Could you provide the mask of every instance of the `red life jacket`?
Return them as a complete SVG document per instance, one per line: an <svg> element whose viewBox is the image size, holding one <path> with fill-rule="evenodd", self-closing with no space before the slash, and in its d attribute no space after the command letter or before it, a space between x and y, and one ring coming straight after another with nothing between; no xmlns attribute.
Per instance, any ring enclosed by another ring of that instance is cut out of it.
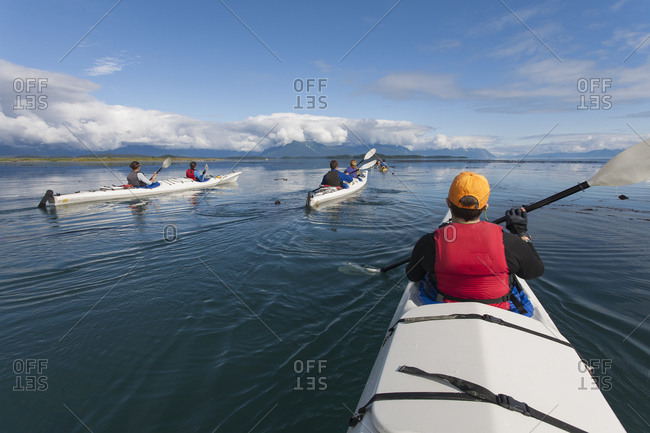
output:
<svg viewBox="0 0 650 433"><path fill-rule="evenodd" d="M187 169L186 173L186 177L191 179L196 180L195 177L194 170L190 168L191 169Z"/></svg>
<svg viewBox="0 0 650 433"><path fill-rule="evenodd" d="M481 222L473 224L463 224L455 223L442 227L434 232L434 239L436 251L435 263L434 267L438 290L443 296L448 295L462 300L477 299L497 299L508 295L510 291L508 270L503 241L503 230L501 226L486 222ZM490 304L500 308L509 309L509 304L506 300ZM444 299L444 302L455 302L450 299Z"/></svg>

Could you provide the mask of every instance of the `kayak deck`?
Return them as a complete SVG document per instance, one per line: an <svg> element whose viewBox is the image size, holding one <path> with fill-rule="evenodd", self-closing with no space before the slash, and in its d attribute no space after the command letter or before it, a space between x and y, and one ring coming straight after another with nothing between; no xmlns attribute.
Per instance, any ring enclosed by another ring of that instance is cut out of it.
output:
<svg viewBox="0 0 650 433"><path fill-rule="evenodd" d="M68 194L55 194L49 190L43 198L39 207L43 207L48 204L56 206L70 204L109 200L130 200L148 196L192 190L212 188L218 185L235 182L238 178L241 172L233 172L226 175L211 177L206 181L200 182L187 178L173 178L159 181L159 186L152 188L125 187L120 185L114 186L103 187L96 190L84 191Z"/></svg>
<svg viewBox="0 0 650 433"><path fill-rule="evenodd" d="M362 171L363 177L355 178L352 182L348 183L348 188L326 187L321 187L314 191L308 193L307 202L306 204L308 208L315 208L324 203L345 197L355 192L360 190L366 186L368 181L368 171Z"/></svg>
<svg viewBox="0 0 650 433"><path fill-rule="evenodd" d="M507 395L539 411L588 432L624 432L623 428L606 401L581 358L554 326L550 328L542 321L479 303L458 303L417 305L417 284L409 283L391 326L400 319L414 322L397 324L392 332L388 333L357 407L365 405L377 393L463 393L448 382L408 374L398 371L403 366L414 367L427 372L449 375L480 385L494 393ZM497 405L476 401L400 399L374 402L359 424L348 432L466 432L470 431L493 432L516 432L520 431L557 432L562 430L533 418ZM511 327L493 323L499 319L516 326ZM539 303L536 308L542 317L546 313ZM485 315L496 319L483 320L475 317ZM533 334L516 328L531 330ZM531 293L526 284L523 289Z"/></svg>

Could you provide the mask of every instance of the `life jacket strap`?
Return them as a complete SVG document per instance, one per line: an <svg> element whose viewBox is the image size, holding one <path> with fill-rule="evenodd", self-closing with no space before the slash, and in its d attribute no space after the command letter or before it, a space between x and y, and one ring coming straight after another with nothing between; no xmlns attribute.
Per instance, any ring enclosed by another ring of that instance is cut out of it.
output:
<svg viewBox="0 0 650 433"><path fill-rule="evenodd" d="M494 304L498 303L507 302L511 300L511 293L509 292L505 295L498 298L488 299L475 299L461 298L446 294L437 289L438 294L437 299L438 302L444 302L445 300L449 300L457 302L476 302L484 304Z"/></svg>

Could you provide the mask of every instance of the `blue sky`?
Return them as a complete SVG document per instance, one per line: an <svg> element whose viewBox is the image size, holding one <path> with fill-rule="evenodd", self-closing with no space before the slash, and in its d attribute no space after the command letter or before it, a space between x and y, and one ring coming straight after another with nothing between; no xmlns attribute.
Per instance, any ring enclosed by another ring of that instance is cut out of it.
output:
<svg viewBox="0 0 650 433"><path fill-rule="evenodd" d="M98 149L115 148L122 141L249 150L271 129L261 148L303 138L334 145L346 140L354 141L344 124L369 145L380 142L413 147L483 147L500 154L523 154L534 147L538 153L627 147L649 136L650 100L650 3L634 0L535 3L511 0L451 2L403 1L264 2L260 0L197 2L123 0L11 2L2 6L0 64L1 143L76 143L64 123L89 145ZM32 76L47 78L47 110L13 110L18 93L11 83ZM323 91L295 92L294 80L327 79ZM579 92L578 81L594 83L600 87ZM306 109L307 96L317 98L315 109ZM296 108L298 96L305 108Z"/></svg>

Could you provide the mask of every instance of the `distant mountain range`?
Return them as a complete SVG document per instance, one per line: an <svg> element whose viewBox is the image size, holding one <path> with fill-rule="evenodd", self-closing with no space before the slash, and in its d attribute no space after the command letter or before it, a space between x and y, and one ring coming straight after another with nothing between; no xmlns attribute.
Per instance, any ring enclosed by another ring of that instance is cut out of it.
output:
<svg viewBox="0 0 650 433"><path fill-rule="evenodd" d="M540 154L539 155L533 154L529 155L526 159L573 159L588 160L592 159L597 160L603 159L608 160L610 159L623 150L620 149L600 149L602 150L597 150L585 152L565 152L567 153L560 152Z"/></svg>
<svg viewBox="0 0 650 433"><path fill-rule="evenodd" d="M337 146L329 146L315 142L300 142L294 141L285 145L273 147L260 152L245 152L229 150L189 148L170 148L161 146L133 143L126 143L115 150L96 152L97 155L114 156L154 156L169 155L200 158L201 157L220 158L249 156L275 159L282 158L309 158L350 157L364 155L369 149L363 145L344 144ZM435 149L413 152L403 146L384 144L373 145L377 150L377 154L384 156L425 156L456 157L476 159L490 159L495 157L485 149ZM85 150L63 146L47 147L32 146L28 148L0 144L0 156L20 156L24 157L35 156L68 157L93 155Z"/></svg>
<svg viewBox="0 0 650 433"><path fill-rule="evenodd" d="M246 155L250 157L275 159L284 158L311 158L358 157L365 154L369 150L365 145L357 144L345 144L337 146L329 146L315 142L300 142L294 141L285 145L273 147L260 152L246 152L216 149L182 148L175 148L135 143L125 143L118 148L108 151L96 152L97 155L112 156L171 156L195 158L207 157L212 158L238 158ZM494 155L487 150L479 148L431 149L412 151L403 146L386 144L376 144L377 154L383 157L402 157L415 156L449 158L486 159L496 159ZM7 144L0 144L0 156L19 157L64 157L89 156L93 154L83 149L74 148L64 144L57 146L32 145L28 148ZM535 155L530 155L525 159L609 159L621 151L604 149L581 153L550 153Z"/></svg>

